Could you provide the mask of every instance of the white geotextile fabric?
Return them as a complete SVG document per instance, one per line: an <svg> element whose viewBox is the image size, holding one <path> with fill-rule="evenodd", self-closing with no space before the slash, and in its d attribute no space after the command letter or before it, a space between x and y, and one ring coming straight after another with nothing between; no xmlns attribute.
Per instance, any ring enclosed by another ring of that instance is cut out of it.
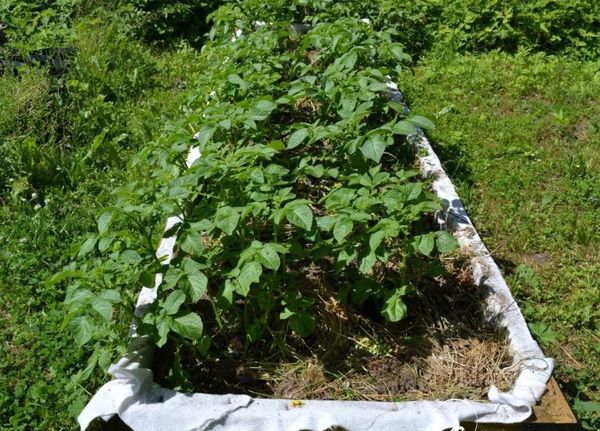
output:
<svg viewBox="0 0 600 431"><path fill-rule="evenodd" d="M132 340L128 354L108 370L113 379L98 390L77 419L83 431L94 418L100 417L106 420L116 414L135 431L193 430L236 431L291 431L308 430L321 431L336 425L351 431L397 431L401 430L426 431L460 430L460 422L515 423L525 421L531 414L532 408L542 396L553 369L553 360L545 356L531 335L524 319L501 273L472 224L453 185L443 169L439 159L423 133L419 133L409 138L418 148L422 176L432 179L432 189L443 202L444 210L438 217L440 224L454 234L464 252L470 254L474 282L487 293L486 304L489 317L506 330L514 360L513 365L521 370L510 392L501 392L493 385L488 392L489 403L461 400L398 402L331 401L311 400L298 401L254 398L243 395L186 394L163 388L155 383L150 369L153 347L144 337L136 337L134 324L131 329ZM163 277L159 274L152 289L144 287L138 299L136 314L142 314L145 308L154 301ZM176 237L168 237L161 241L157 254L167 263L172 259ZM390 81L388 85L393 99L402 102L402 97L396 85ZM189 150L188 167L201 155L196 147ZM166 231L181 219L175 215L167 220Z"/></svg>

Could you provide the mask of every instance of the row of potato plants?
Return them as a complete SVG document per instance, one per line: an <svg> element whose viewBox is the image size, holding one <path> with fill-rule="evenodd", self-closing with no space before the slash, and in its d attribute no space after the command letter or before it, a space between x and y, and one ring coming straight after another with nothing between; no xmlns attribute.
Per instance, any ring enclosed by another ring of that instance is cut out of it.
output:
<svg viewBox="0 0 600 431"><path fill-rule="evenodd" d="M99 212L97 233L89 236L77 250L74 262L51 280L67 284L65 327L72 329L76 342L94 347L87 370L106 365L125 349L125 334L141 286L153 286L156 273L164 274L157 301L137 318L139 335L148 335L158 347L170 341L194 346L200 355L220 355L231 336L240 337L246 347L261 340L271 340L275 333L310 338L318 324L314 311L320 295L302 285L303 274L315 267L336 277L336 299L359 311L364 304L376 305L380 318L394 323L407 315L404 297L414 291L423 277L438 270L436 254L451 252L457 245L449 233L418 229L422 219L441 207L414 170L414 151L405 137L434 126L425 117L408 116L403 105L390 99L389 75L401 80L408 58L393 29L375 30L368 22L341 8L334 14L320 1L270 2L262 9L262 22L257 22L255 1L238 1L224 5L213 14L210 36L202 51L207 73L191 86L190 97L179 122L170 125L160 141L148 144L132 162L131 169L139 170L139 180L116 189L114 205ZM154 255L166 216L181 215L181 221L164 235L177 235L175 258L167 265ZM292 10L307 27L306 33L294 32L288 21L277 21ZM185 159L192 145L200 148L201 156L189 169Z"/></svg>

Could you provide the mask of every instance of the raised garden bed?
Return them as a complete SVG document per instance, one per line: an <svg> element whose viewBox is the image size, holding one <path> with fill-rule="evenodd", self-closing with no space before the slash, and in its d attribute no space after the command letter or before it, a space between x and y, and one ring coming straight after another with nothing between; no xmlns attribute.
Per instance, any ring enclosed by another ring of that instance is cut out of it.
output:
<svg viewBox="0 0 600 431"><path fill-rule="evenodd" d="M136 429L163 429L167 423L178 428L267 429L323 429L336 425L360 431L376 420L380 429L402 426L414 429L457 427L460 421L517 422L526 419L543 392L553 366L535 343L500 273L469 220L452 185L420 129L432 127L430 120L409 113L388 73L407 59L390 30L374 30L367 20L347 18L318 22L304 35L290 30L287 24L252 22L237 13L236 26L258 29L250 34L222 22L212 53L221 50L221 62L209 76L215 89L188 122L201 122L191 152L189 131L171 135L168 148L154 152L160 170L149 184L139 184L120 194L120 203L99 215L99 236L85 242L81 256L97 250L107 256L93 272L67 272L78 279L69 290L70 316L83 342L93 338L80 328L91 323L86 307L110 323L113 305L121 302L114 289L106 289L97 296L88 288L100 279L104 284L155 283L152 289L144 288L137 304L129 354L110 369L117 379L100 390L79 418L84 428L92 417L117 413ZM130 249L135 240L120 241L115 233L133 221L149 254L153 236L145 227L163 214L171 215L156 257ZM201 392L189 396L155 386L153 379L167 386ZM481 402L489 385L490 404ZM411 168L420 164L422 178ZM159 348L152 365L153 346Z"/></svg>

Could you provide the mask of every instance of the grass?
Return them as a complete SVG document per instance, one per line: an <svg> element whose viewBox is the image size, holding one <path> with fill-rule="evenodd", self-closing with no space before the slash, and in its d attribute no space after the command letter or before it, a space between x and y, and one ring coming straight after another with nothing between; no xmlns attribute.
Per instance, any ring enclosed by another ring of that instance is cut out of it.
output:
<svg viewBox="0 0 600 431"><path fill-rule="evenodd" d="M557 359L556 377L566 392L585 428L598 429L600 357L600 94L600 64L573 62L558 58L520 52L514 56L493 52L478 56L429 55L418 64L404 87L413 110L434 118L437 126L431 137L475 224L491 252L501 266L533 332L546 352Z"/></svg>
<svg viewBox="0 0 600 431"><path fill-rule="evenodd" d="M84 185L77 192L48 194L48 203L37 211L29 201L3 206L0 212L0 244L2 244L0 290L4 299L0 322L0 336L3 340L0 359L0 371L4 375L0 387L0 426L5 429L28 429L33 424L43 429L73 429L73 418L88 396L85 385L90 391L99 381L99 375L84 384L76 374L86 366L88 351L76 348L60 327L64 313L62 303L65 292L44 288L44 279L56 270L73 241L93 226L93 216L97 207L107 200L107 193L102 191L101 183L96 180ZM109 175L98 180L109 180Z"/></svg>

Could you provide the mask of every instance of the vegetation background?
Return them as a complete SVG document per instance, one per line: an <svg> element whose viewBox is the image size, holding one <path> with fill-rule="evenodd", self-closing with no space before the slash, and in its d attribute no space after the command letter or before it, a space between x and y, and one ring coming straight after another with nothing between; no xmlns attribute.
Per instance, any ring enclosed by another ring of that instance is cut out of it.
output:
<svg viewBox="0 0 600 431"><path fill-rule="evenodd" d="M506 274L535 335L548 353L558 359L556 374L585 430L600 429L600 91L600 6L595 0L419 0L408 2L378 0L370 3L347 1L348 14L374 16L373 26L395 26L415 65L401 85L414 111L431 117L438 127L431 137L482 236ZM224 1L109 0L47 0L43 1L5 0L0 4L0 23L5 24L0 50L0 290L4 301L0 311L0 426L4 429L76 429L74 418L105 376L89 367L89 350L74 343L62 327L65 292L46 281L72 259L88 232L95 230L98 210L111 203L111 189L134 178L139 167L129 162L135 152L157 138L184 113L187 100L193 96L193 84L206 66L199 61L204 34L210 29L206 16ZM99 358L104 369L113 358Z"/></svg>

